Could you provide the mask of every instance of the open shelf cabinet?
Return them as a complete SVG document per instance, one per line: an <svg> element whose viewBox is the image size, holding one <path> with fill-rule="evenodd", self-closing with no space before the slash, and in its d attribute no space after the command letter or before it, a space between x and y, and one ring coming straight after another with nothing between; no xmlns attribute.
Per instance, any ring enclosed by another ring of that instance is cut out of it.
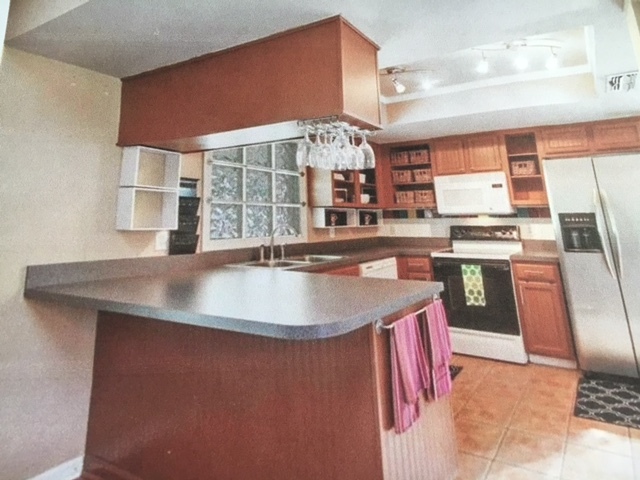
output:
<svg viewBox="0 0 640 480"><path fill-rule="evenodd" d="M435 208L435 199L433 183L433 174L429 146L424 144L414 146L392 147L390 153L391 184L393 192L393 208Z"/></svg>
<svg viewBox="0 0 640 480"><path fill-rule="evenodd" d="M548 205L544 181L539 156L537 150L535 134L531 132L527 133L509 134L505 135L505 145L508 163L508 173L511 191L512 204L517 207L544 207Z"/></svg>
<svg viewBox="0 0 640 480"><path fill-rule="evenodd" d="M310 179L311 205L315 207L331 207L368 208L369 205L375 206L378 202L378 192L375 169L335 171L311 169Z"/></svg>
<svg viewBox="0 0 640 480"><path fill-rule="evenodd" d="M142 146L123 147L116 216L116 229L121 230L174 230L178 228L178 223L180 168L180 154Z"/></svg>

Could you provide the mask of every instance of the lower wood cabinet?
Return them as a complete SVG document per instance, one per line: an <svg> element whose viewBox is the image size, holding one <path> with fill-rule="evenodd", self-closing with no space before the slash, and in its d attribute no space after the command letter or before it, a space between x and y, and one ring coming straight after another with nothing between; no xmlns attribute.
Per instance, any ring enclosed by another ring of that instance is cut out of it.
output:
<svg viewBox="0 0 640 480"><path fill-rule="evenodd" d="M432 263L430 256L402 256L397 257L398 273L398 278L401 279L414 280L433 281Z"/></svg>
<svg viewBox="0 0 640 480"><path fill-rule="evenodd" d="M572 337L569 325L564 294L558 266L550 263L514 263L513 269L516 287L517 300L523 332L526 349L528 353L569 360L575 360Z"/></svg>
<svg viewBox="0 0 640 480"><path fill-rule="evenodd" d="M322 273L333 275L354 276L360 276L359 264L354 265L350 265L342 267L335 268L321 272Z"/></svg>

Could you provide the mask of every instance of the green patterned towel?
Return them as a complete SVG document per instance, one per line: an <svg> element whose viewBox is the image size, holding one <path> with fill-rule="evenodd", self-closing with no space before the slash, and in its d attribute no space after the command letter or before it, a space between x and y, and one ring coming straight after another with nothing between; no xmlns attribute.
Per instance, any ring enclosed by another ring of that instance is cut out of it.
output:
<svg viewBox="0 0 640 480"><path fill-rule="evenodd" d="M461 268L466 301L466 306L486 306L486 301L483 280L481 265L472 265L462 264Z"/></svg>

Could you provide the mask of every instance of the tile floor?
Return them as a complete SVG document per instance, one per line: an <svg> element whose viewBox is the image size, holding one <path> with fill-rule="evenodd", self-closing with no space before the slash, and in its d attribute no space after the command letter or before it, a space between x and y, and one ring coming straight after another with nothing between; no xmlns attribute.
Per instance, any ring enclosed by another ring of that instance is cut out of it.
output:
<svg viewBox="0 0 640 480"><path fill-rule="evenodd" d="M574 480L640 480L640 430L621 427L579 418L572 415L577 384L580 375L578 371L529 364L524 366L470 357L455 355L452 363L462 366L463 370L455 379L452 399L459 447L460 467L456 480L534 480L551 479Z"/></svg>

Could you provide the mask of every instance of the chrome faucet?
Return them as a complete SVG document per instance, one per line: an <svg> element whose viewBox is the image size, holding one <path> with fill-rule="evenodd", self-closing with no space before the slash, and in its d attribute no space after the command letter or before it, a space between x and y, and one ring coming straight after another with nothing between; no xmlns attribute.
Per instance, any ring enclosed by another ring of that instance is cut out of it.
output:
<svg viewBox="0 0 640 480"><path fill-rule="evenodd" d="M272 231L270 235L270 246L269 244L270 252L270 257L269 262L272 266L275 262L274 249L274 239L275 235L279 232L284 232L284 234L288 234L296 236L299 234L292 226L281 224L275 227ZM281 244L281 260L284 260L284 244Z"/></svg>

